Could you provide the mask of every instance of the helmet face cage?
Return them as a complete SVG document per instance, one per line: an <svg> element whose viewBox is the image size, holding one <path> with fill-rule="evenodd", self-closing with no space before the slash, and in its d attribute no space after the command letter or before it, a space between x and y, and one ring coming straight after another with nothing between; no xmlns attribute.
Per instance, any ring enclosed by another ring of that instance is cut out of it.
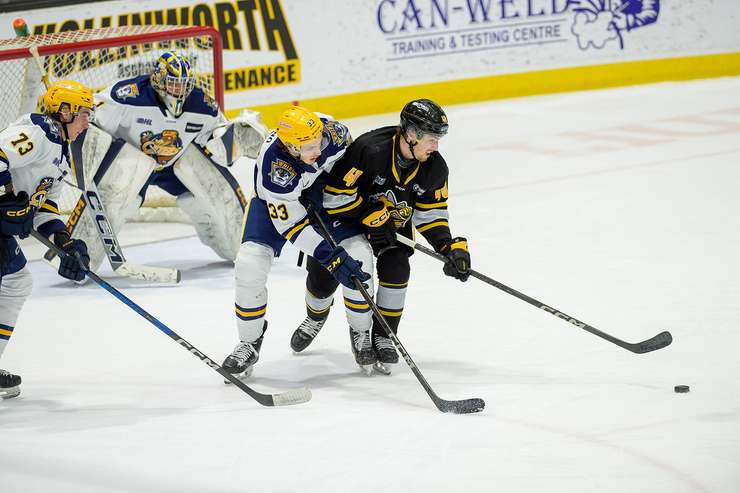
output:
<svg viewBox="0 0 740 493"><path fill-rule="evenodd" d="M176 116L180 116L183 113L185 101L195 87L195 80L190 63L181 55L169 51L162 54L151 77L152 85L163 100L168 109Z"/></svg>
<svg viewBox="0 0 740 493"><path fill-rule="evenodd" d="M428 99L420 99L409 102L405 105L400 115L400 123L401 131L404 133L409 130L414 130L417 136L417 139L421 139L425 134L430 134L438 138L446 135L449 127L446 115L440 106Z"/></svg>

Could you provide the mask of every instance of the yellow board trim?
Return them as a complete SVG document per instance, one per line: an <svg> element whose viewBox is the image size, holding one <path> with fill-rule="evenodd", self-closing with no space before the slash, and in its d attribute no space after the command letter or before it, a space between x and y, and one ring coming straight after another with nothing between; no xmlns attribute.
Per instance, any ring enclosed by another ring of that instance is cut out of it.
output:
<svg viewBox="0 0 740 493"><path fill-rule="evenodd" d="M448 226L448 221L444 220L440 220L417 227L416 230L421 233L422 233L430 229L441 226Z"/></svg>
<svg viewBox="0 0 740 493"><path fill-rule="evenodd" d="M432 204L422 203L417 202L415 205L416 208L422 210L441 208L447 207L447 203L446 201L444 202L436 203Z"/></svg>
<svg viewBox="0 0 740 493"><path fill-rule="evenodd" d="M13 332L8 330L2 329L0 329L0 335L11 336L12 336Z"/></svg>
<svg viewBox="0 0 740 493"><path fill-rule="evenodd" d="M327 214L336 214L348 211L358 206L362 203L363 199L362 197L359 197L356 201L347 206L341 208L335 209L326 209Z"/></svg>
<svg viewBox="0 0 740 493"><path fill-rule="evenodd" d="M341 189L326 185L324 189L326 191L335 194L341 194L352 195L356 193L358 189L359 188L347 189Z"/></svg>
<svg viewBox="0 0 740 493"><path fill-rule="evenodd" d="M343 94L329 97L303 99L298 102L303 106L331 114L339 120L371 114L390 112L398 114L405 103L422 95L444 105L527 96L532 95L587 90L669 81L676 81L740 75L740 52L731 53L606 64L481 77ZM274 128L278 117L293 102L285 102L249 107L262 113L263 121ZM226 110L226 117L235 118L244 108Z"/></svg>

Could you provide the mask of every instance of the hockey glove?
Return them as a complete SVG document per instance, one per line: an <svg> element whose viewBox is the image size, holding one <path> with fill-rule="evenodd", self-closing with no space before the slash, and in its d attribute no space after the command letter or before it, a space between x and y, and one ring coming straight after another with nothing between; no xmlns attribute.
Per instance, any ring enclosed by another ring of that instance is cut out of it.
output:
<svg viewBox="0 0 740 493"><path fill-rule="evenodd" d="M35 210L30 204L28 195L25 191L21 191L17 195L11 194L6 194L0 197L0 234L8 236L17 236L22 239L29 236L33 228L33 218Z"/></svg>
<svg viewBox="0 0 740 493"><path fill-rule="evenodd" d="M396 228L394 222L391 217L387 204L380 201L372 205L371 209L366 211L365 215L361 221L366 230L369 242L375 251L379 251L387 247L394 246L396 242Z"/></svg>
<svg viewBox="0 0 740 493"><path fill-rule="evenodd" d="M60 264L58 272L60 276L75 281L82 281L85 277L85 273L89 268L90 259L87 247L84 241L77 239L71 239L69 234L65 231L54 233L54 243L67 254L60 257Z"/></svg>
<svg viewBox="0 0 740 493"><path fill-rule="evenodd" d="M442 245L439 252L446 256L446 261L443 268L444 273L448 276L453 277L462 281L466 281L470 274L471 261L466 238L461 237L457 237Z"/></svg>
<svg viewBox="0 0 740 493"><path fill-rule="evenodd" d="M356 260L350 256L343 247L337 246L331 253L327 259L321 262L324 267L343 285L352 289L356 289L352 278L355 277L363 283L371 278L371 275L362 270L362 262Z"/></svg>

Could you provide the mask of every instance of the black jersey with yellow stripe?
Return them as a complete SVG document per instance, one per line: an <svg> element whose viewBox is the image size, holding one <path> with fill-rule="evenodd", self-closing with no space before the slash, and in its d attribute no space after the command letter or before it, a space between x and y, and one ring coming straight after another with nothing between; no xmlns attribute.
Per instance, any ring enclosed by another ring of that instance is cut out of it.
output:
<svg viewBox="0 0 740 493"><path fill-rule="evenodd" d="M324 188L323 201L326 212L332 217L345 220L359 220L379 200L393 205L391 215L400 231L410 233L413 225L435 249L451 239L447 209L448 185L448 167L443 157L436 151L423 163L415 160L405 167L398 166L396 157L399 150L398 141L401 137L395 125L374 130L363 134L350 145L344 155L334 166L327 178L327 183Z"/></svg>

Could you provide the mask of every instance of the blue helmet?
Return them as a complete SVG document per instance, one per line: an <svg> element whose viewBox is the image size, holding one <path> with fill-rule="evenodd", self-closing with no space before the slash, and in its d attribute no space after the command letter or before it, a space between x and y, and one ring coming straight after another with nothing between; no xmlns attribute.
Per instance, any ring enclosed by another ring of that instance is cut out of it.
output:
<svg viewBox="0 0 740 493"><path fill-rule="evenodd" d="M170 51L166 51L159 57L155 69L150 78L152 86L162 99L168 109L177 117L181 115L184 109L184 105L185 101L195 86L195 81L194 72L188 60L183 56L175 52Z"/></svg>

